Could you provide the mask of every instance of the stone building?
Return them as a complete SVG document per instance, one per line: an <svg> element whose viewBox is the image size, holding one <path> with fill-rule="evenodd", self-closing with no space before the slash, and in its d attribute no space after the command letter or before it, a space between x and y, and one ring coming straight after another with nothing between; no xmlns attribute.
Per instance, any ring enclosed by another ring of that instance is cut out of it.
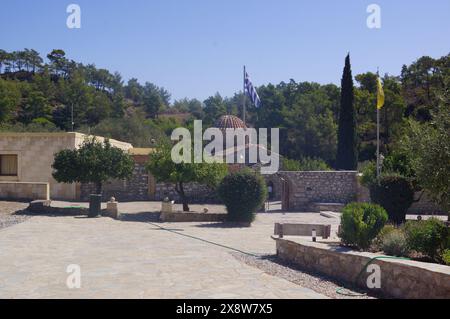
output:
<svg viewBox="0 0 450 319"><path fill-rule="evenodd" d="M80 190L81 186L78 184L67 184L57 183L52 176L52 165L54 158L54 154L65 149L75 149L79 147L87 136L79 133L0 133L0 198L17 199L46 199L50 196L55 199L72 200L80 199ZM110 139L111 144L126 151L132 148L131 144ZM98 140L103 141L103 137L98 137Z"/></svg>

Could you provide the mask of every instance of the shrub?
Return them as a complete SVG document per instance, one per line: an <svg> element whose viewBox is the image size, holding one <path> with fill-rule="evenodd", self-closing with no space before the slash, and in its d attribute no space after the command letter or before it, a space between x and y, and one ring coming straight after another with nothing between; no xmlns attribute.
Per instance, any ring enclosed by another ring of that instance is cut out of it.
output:
<svg viewBox="0 0 450 319"><path fill-rule="evenodd" d="M379 234L388 219L388 216L385 210L381 207L377 205L366 203L353 203L346 206L343 210L341 220L341 224L339 236L344 244L357 247L361 249L365 249L369 247L374 238Z"/></svg>
<svg viewBox="0 0 450 319"><path fill-rule="evenodd" d="M362 185L369 188L375 183L377 178L376 174L376 163L372 161L371 162L367 162L362 166L360 170L362 174L360 181Z"/></svg>
<svg viewBox="0 0 450 319"><path fill-rule="evenodd" d="M408 179L398 175L388 175L386 176L382 176L378 182L371 185L370 188L370 195L373 202L383 207L388 212L390 221L398 225L403 223L406 219L406 214L414 200L414 189L412 184Z"/></svg>
<svg viewBox="0 0 450 319"><path fill-rule="evenodd" d="M319 158L313 158L305 157L299 160L293 160L285 158L282 158L283 170L288 171L330 171L331 169L326 162Z"/></svg>
<svg viewBox="0 0 450 319"><path fill-rule="evenodd" d="M442 257L443 261L445 264L450 266L450 249L447 249L443 252Z"/></svg>
<svg viewBox="0 0 450 319"><path fill-rule="evenodd" d="M406 223L404 227L408 244L411 249L421 253L435 260L439 258L446 247L448 240L448 230L445 223L435 218L424 221L410 221Z"/></svg>
<svg viewBox="0 0 450 319"><path fill-rule="evenodd" d="M52 167L54 170L52 174L55 180L61 183L95 183L97 194L102 194L102 185L109 180L114 179L123 179L132 177L134 166L133 159L124 151L112 145L107 139L102 142L98 141L95 137L90 138L86 138L80 148L75 150L67 149L56 153Z"/></svg>
<svg viewBox="0 0 450 319"><path fill-rule="evenodd" d="M373 243L374 249L378 250L382 250L383 240L388 234L396 230L397 229L394 225L390 224L386 224L381 230L374 240Z"/></svg>
<svg viewBox="0 0 450 319"><path fill-rule="evenodd" d="M403 231L399 230L400 229L395 229L384 236L382 240L382 250L388 255L401 257L408 256L410 250L407 241L406 236Z"/></svg>
<svg viewBox="0 0 450 319"><path fill-rule="evenodd" d="M253 222L255 218L255 213L263 204L267 197L267 188L262 177L255 172L250 170L244 170L228 175L223 179L218 188L218 193L227 208L228 216L228 220L234 222Z"/></svg>

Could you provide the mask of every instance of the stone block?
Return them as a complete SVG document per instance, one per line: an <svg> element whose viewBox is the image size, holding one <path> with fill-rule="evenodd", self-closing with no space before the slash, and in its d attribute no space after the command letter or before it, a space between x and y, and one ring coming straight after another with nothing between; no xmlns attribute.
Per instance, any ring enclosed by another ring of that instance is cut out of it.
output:
<svg viewBox="0 0 450 319"><path fill-rule="evenodd" d="M118 202L114 199L116 198L111 198L111 199L108 203L107 201L107 206L106 210L109 216L115 219L119 219L120 218L120 214L118 208Z"/></svg>

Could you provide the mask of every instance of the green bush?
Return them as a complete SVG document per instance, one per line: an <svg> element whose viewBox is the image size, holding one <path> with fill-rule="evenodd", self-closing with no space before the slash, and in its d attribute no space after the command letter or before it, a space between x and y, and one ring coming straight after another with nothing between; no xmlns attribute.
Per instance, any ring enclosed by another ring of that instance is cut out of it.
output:
<svg viewBox="0 0 450 319"><path fill-rule="evenodd" d="M381 230L374 240L373 243L373 248L377 250L382 250L383 240L388 234L396 230L397 229L394 225L390 224L386 224Z"/></svg>
<svg viewBox="0 0 450 319"><path fill-rule="evenodd" d="M376 163L372 161L370 162L365 162L360 169L360 171L362 175L360 179L361 184L366 187L371 188L372 184L376 183L377 176L376 175Z"/></svg>
<svg viewBox="0 0 450 319"><path fill-rule="evenodd" d="M398 174L410 178L412 178L416 175L412 167L411 158L404 152L397 150L393 152L388 156L387 156L383 162L383 172L394 172Z"/></svg>
<svg viewBox="0 0 450 319"><path fill-rule="evenodd" d="M343 210L339 236L344 244L357 247L361 249L367 249L371 244L373 240L381 231L388 220L388 216L385 210L380 206L367 203L353 203L346 206Z"/></svg>
<svg viewBox="0 0 450 319"><path fill-rule="evenodd" d="M412 184L409 179L403 177L398 175L389 175L385 176L382 176L377 183L372 184L370 187L370 197L373 202L383 207L388 212L390 221L398 225L402 224L406 219L406 215L407 211L411 206L414 200L414 189Z"/></svg>
<svg viewBox="0 0 450 319"><path fill-rule="evenodd" d="M382 250L388 255L401 257L408 256L410 251L407 241L406 235L400 229L396 229L384 235L382 242Z"/></svg>
<svg viewBox="0 0 450 319"><path fill-rule="evenodd" d="M326 162L319 158L313 158L305 157L299 160L295 160L284 158L282 160L283 170L288 171L330 171L331 169Z"/></svg>
<svg viewBox="0 0 450 319"><path fill-rule="evenodd" d="M445 264L450 266L450 249L447 249L443 252L442 257L443 261Z"/></svg>
<svg viewBox="0 0 450 319"><path fill-rule="evenodd" d="M448 229L445 223L436 218L432 218L428 220L418 221L408 221L404 227L408 244L411 249L421 253L435 260L439 260L439 258L446 247L448 242Z"/></svg>
<svg viewBox="0 0 450 319"><path fill-rule="evenodd" d="M256 212L263 204L267 197L267 188L263 178L255 172L250 170L244 170L228 175L223 179L218 188L218 193L227 208L228 216L228 220L234 222L248 222L250 223L254 221Z"/></svg>

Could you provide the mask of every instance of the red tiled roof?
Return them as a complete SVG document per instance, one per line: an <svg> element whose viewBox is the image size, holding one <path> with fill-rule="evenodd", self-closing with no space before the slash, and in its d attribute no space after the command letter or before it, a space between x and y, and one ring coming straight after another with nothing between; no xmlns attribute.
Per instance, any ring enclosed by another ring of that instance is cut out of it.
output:
<svg viewBox="0 0 450 319"><path fill-rule="evenodd" d="M225 115L223 116L222 116L216 121L215 126L216 128L223 129L233 129L242 128L246 129L247 127L241 119L235 116L231 115Z"/></svg>

